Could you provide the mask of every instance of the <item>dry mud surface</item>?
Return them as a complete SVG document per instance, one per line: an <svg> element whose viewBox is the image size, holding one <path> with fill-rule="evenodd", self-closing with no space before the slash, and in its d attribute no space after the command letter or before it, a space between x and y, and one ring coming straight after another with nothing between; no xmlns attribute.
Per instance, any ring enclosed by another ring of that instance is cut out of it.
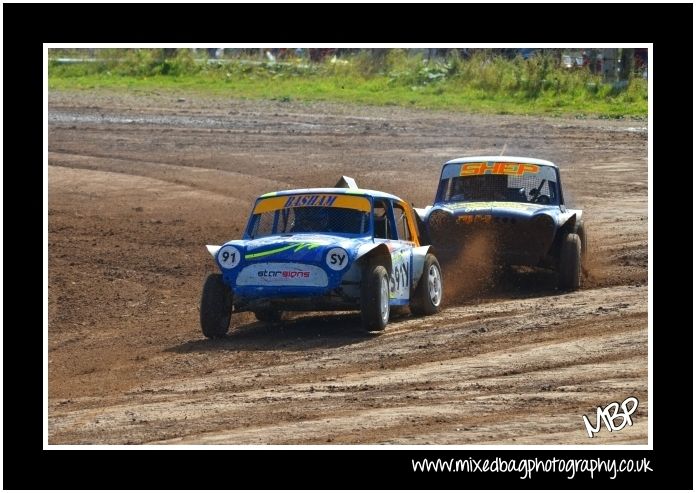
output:
<svg viewBox="0 0 696 493"><path fill-rule="evenodd" d="M49 94L49 329L49 444L646 444L648 424L648 175L646 122L475 115L317 103L257 102L149 93L53 93ZM362 187L386 190L422 206L433 197L441 163L455 156L502 153L547 158L560 164L568 203L585 208L591 244L589 275L583 290L569 294L556 291L548 273L513 271L495 287L474 285L458 273L444 273L451 301L440 315L425 318L395 317L382 335L362 334L357 314L298 314L282 324L265 325L239 314L226 340L207 341L198 326L198 304L203 278L215 268L204 246L239 237L254 197L276 189L332 185L340 174L354 176ZM632 426L588 439L581 416L608 404L631 396L640 401Z"/></svg>

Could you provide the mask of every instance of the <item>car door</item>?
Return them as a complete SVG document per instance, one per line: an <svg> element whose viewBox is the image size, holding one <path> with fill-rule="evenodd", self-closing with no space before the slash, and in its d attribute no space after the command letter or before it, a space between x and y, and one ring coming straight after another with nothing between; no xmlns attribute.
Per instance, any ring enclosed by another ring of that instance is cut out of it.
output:
<svg viewBox="0 0 696 493"><path fill-rule="evenodd" d="M397 200L381 199L375 202L376 220L375 240L386 244L391 254L392 266L390 274L390 305L404 305L409 303L412 272L412 249L416 245L412 221L407 204Z"/></svg>

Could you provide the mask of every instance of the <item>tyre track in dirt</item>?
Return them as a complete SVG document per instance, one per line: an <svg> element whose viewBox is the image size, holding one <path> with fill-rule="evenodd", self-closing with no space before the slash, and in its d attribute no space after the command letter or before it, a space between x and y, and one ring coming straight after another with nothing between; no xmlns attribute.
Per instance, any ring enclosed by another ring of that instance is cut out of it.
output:
<svg viewBox="0 0 696 493"><path fill-rule="evenodd" d="M326 443L327 438L343 443L400 443L404 435L413 435L413 443L479 443L480 436L457 433L485 425L491 434L485 441L516 439L516 443L534 443L539 430L523 433L518 429L533 418L550 417L559 425L554 431L572 435L575 443L583 443L585 433L577 409L593 410L596 400L622 400L626 391L647 405L646 370L647 352L636 354L635 347L645 346L644 311L639 308L646 288L635 288L632 298L615 288L593 290L594 303L586 302L580 314L571 315L566 310L577 302L580 294L561 296L547 301L559 308L541 323L529 323L541 300L505 301L498 309L517 312L514 317L482 317L462 324L460 317L465 308L452 308L439 315L431 327L423 327L421 318L396 321L394 331L375 337L339 333L333 349L311 349L311 342L289 351L273 349L279 344L278 334L252 323L223 341L189 341L168 351L203 358L211 351L234 359L238 351L270 351L274 357L236 365L233 373L226 367L205 371L204 377L159 379L126 394L116 403L95 410L92 402L75 401L54 410L55 429L83 429L85 439L97 435L103 443L142 443L144 434L177 443ZM302 339L335 338L320 317L304 317L282 327L280 341L301 334ZM614 443L625 443L646 436L637 428L629 433L601 437ZM356 330L356 324L347 317L347 329ZM480 333L483 324L493 328ZM427 438L415 438L427 430ZM325 332L312 335L311 328ZM641 412L635 420L646 419Z"/></svg>

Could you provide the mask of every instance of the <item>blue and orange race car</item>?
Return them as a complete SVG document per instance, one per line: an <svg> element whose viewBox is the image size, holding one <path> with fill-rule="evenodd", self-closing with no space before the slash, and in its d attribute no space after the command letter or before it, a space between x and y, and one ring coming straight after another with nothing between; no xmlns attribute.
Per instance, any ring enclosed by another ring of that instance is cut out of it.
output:
<svg viewBox="0 0 696 493"><path fill-rule="evenodd" d="M414 314L424 315L438 312L442 302L443 288L440 264L428 245L421 244L417 215L409 204L397 197L383 192L359 189L352 178L343 177L335 188L301 189L267 193L256 200L242 239L230 241L220 246L207 245L221 272L209 275L204 283L200 308L200 321L203 334L210 338L223 336L228 332L232 313L252 311L260 321L279 321L285 311L360 310L363 328L368 331L383 331L389 319L391 306L408 305Z"/></svg>
<svg viewBox="0 0 696 493"><path fill-rule="evenodd" d="M573 290L579 288L582 280L582 263L587 253L587 237L582 210L567 208L565 201L558 166L549 161L525 157L475 156L454 159L444 163L435 199L432 206L416 210L425 225L426 234L441 256L444 264L457 257L459 251L475 244L477 238L484 238L497 265L514 265L546 267L558 272L559 288Z"/></svg>

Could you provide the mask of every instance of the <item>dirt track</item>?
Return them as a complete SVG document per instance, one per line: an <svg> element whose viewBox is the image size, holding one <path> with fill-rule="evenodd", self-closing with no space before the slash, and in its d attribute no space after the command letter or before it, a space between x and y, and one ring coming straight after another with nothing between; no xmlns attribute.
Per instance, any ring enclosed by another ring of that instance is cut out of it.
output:
<svg viewBox="0 0 696 493"><path fill-rule="evenodd" d="M151 93L124 94L50 93L49 103L49 443L374 444L508 444L647 443L647 248L648 179L646 122L468 115L387 108L176 97ZM282 325L266 326L240 314L226 340L205 341L198 327L198 303L202 281L215 268L203 245L239 237L254 196L277 189L332 185L341 173L356 177L360 186L393 192L423 207L433 197L441 163L454 156L499 153L547 158L560 164L566 195L572 205L585 208L591 244L590 274L584 290L567 295L553 290L553 279L541 272L515 272L492 290L445 278L458 301L433 318L396 317L382 335L361 334L358 315L300 315ZM641 401L632 426L611 434L604 428L593 440L587 437L581 416L608 404L633 395Z"/></svg>

